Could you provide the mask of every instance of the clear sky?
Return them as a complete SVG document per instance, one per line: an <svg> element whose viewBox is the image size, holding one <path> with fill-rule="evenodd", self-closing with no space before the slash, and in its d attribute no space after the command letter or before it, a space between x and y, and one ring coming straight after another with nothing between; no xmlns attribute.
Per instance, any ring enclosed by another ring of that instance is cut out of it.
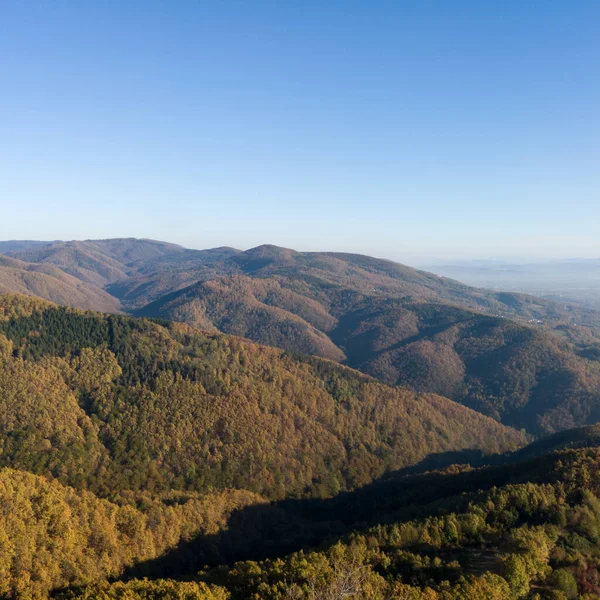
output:
<svg viewBox="0 0 600 600"><path fill-rule="evenodd" d="M409 262L437 257L600 256L600 3L596 0L404 0L386 1L320 0L176 0L1 0L0 5L0 239L77 239L124 236L152 237L199 248L228 244L242 249L268 242L295 248L357 251Z"/></svg>

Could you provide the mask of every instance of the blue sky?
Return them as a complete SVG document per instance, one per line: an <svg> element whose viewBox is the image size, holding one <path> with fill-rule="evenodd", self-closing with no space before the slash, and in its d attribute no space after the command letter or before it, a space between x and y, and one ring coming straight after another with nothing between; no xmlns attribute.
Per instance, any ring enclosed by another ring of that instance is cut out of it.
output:
<svg viewBox="0 0 600 600"><path fill-rule="evenodd" d="M266 242L307 250L323 249L357 251L414 263L432 258L600 256L600 3L596 1L533 0L356 2L351 0L210 1L4 0L0 4L0 239L76 239L123 236L153 237L199 248L229 244L243 249Z"/></svg>

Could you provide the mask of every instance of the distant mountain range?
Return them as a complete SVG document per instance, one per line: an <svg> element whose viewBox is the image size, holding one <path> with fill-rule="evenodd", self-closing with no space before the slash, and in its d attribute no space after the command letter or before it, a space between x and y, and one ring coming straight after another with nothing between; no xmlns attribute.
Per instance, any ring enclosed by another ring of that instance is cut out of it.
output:
<svg viewBox="0 0 600 600"><path fill-rule="evenodd" d="M130 238L65 242L10 242L13 249L0 259L0 290L34 295L65 305L183 322L207 331L229 333L293 352L324 357L354 367L385 382L443 395L513 426L539 435L600 419L600 311L531 296L471 287L454 280L385 260L354 254L322 252L303 252L267 245L244 251L226 247L206 250L192 250L164 242Z"/></svg>
<svg viewBox="0 0 600 600"><path fill-rule="evenodd" d="M4 253L16 251L21 251L40 246L42 246L60 242L59 240L51 241L22 240L21 240L10 240L6 241L0 241L0 253Z"/></svg>

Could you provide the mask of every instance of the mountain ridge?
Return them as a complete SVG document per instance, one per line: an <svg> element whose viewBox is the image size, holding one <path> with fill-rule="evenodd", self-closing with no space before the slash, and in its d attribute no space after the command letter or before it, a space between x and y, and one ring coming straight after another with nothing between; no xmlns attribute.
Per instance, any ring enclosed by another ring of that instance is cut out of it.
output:
<svg viewBox="0 0 600 600"><path fill-rule="evenodd" d="M357 368L389 384L403 384L422 391L440 393L486 414L537 435L588 423L596 417L600 400L596 390L600 360L600 313L578 307L565 306L532 296L480 289L393 262L352 253L302 252L266 244L244 251L224 247L201 251L153 240L120 239L54 243L9 255L39 262L21 264L20 280L30 277L28 270L55 268L85 283L88 299L72 296L71 303L90 308L101 298L106 309L140 316L182 321L204 329L238 335L289 351L326 357ZM38 294L65 303L65 289L52 293L51 286L17 284L13 270L4 290Z"/></svg>
<svg viewBox="0 0 600 600"><path fill-rule="evenodd" d="M360 597L435 600L534 598L538 590L568 590L571 596L596 589L600 522L600 425L571 430L526 445L527 436L446 398L388 386L328 359L300 356L242 338L198 331L187 325L63 307L29 296L0 295L0 500L6 509L0 516L0 593L9 597L73 599L107 598L242 600L251 597L268 599L338 597L340 588Z"/></svg>
<svg viewBox="0 0 600 600"><path fill-rule="evenodd" d="M512 449L525 443L525 435L443 397L387 386L331 361L307 361L242 338L201 332L179 323L164 323L66 308L30 298L15 296L0 296L0 398L0 433L9 436L0 464L33 471L37 474L51 474L68 484L83 482L96 493L109 493L103 486L136 488L152 481L153 489L201 489L207 485L247 489L268 497L323 495L360 485L385 471L421 460L423 453L477 447L488 452ZM64 472L69 464L78 466L75 482Z"/></svg>

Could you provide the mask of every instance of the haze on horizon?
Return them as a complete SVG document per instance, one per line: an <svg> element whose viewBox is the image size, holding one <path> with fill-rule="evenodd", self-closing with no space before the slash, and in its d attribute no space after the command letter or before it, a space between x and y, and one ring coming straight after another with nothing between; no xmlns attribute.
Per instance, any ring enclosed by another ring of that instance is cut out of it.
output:
<svg viewBox="0 0 600 600"><path fill-rule="evenodd" d="M597 232L600 221L600 80L592 75L600 68L600 40L596 33L600 7L596 2L508 4L475 2L389 3L336 2L313 4L157 2L21 3L10 0L0 5L0 239L80 239L136 236L165 240L196 249L227 245L243 249L267 243L298 249L358 252L414 264L477 258L546 259L600 256Z"/></svg>

